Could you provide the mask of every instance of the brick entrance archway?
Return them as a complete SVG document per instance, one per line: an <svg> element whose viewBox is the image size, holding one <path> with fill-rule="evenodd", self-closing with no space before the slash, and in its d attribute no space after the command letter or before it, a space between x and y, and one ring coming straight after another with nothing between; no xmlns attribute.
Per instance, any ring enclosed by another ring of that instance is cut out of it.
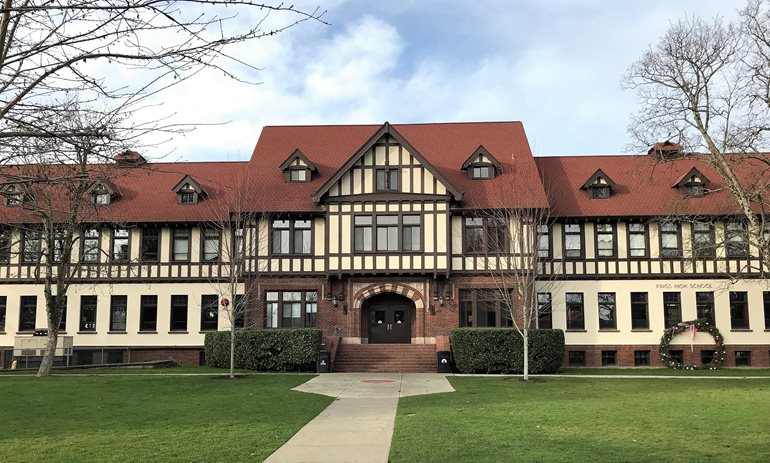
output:
<svg viewBox="0 0 770 463"><path fill-rule="evenodd" d="M415 308L418 313L427 307L423 294L414 288L408 285L397 283L386 283L382 284L373 284L363 288L354 294L353 299L353 308L357 310L361 309L363 302L371 297L382 293L389 292L402 295L412 300L415 304Z"/></svg>

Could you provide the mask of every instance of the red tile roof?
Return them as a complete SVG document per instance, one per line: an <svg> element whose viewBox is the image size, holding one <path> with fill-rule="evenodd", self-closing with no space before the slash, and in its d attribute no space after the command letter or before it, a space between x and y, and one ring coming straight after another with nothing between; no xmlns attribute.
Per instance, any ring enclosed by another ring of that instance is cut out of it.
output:
<svg viewBox="0 0 770 463"><path fill-rule="evenodd" d="M545 207L547 203L523 127L520 122L484 122L476 123L408 124L393 124L394 128L453 186L463 194L463 201L469 207ZM328 125L324 126L269 126L264 128L252 155L248 176L249 180L257 183L264 209L271 211L315 211L320 209L312 197L369 139L382 125ZM479 145L483 146L503 164L503 174L489 181L470 180L460 168ZM319 170L310 183L286 183L279 169L280 164L298 147ZM515 194L514 184L527 189L529 194Z"/></svg>
<svg viewBox="0 0 770 463"><path fill-rule="evenodd" d="M540 157L536 160L551 206L551 215L555 217L640 217L663 216L671 214L688 215L728 215L740 213L736 203L729 191L725 190L719 174L706 161L705 155L691 154L679 159L665 162L649 155ZM700 197L684 198L681 189L671 188L682 175L686 174L694 167L710 180L710 189L717 190ZM617 183L609 199L591 199L588 193L580 188L585 180L595 172L598 167ZM736 173L745 181L756 181L763 175L767 182L768 166L759 160L744 159L736 165ZM770 159L770 155L761 155Z"/></svg>

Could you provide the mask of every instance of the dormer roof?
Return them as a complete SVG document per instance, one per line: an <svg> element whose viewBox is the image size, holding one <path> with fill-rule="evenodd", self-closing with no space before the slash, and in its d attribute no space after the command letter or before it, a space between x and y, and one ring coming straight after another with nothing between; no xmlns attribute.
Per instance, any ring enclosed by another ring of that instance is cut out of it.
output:
<svg viewBox="0 0 770 463"><path fill-rule="evenodd" d="M317 172L318 170L314 163L311 162L307 157L299 148L295 148L293 152L289 156L279 167L282 172L289 168L294 166L306 168L313 172Z"/></svg>
<svg viewBox="0 0 770 463"><path fill-rule="evenodd" d="M202 196L206 196L206 192L202 187L193 177L189 175L185 175L172 189L175 193L185 192L191 190L197 193Z"/></svg>
<svg viewBox="0 0 770 463"><path fill-rule="evenodd" d="M103 192L109 193L111 197L118 197L122 195L118 187L112 182L106 179L99 179L92 184L87 191L87 194L95 194Z"/></svg>
<svg viewBox="0 0 770 463"><path fill-rule="evenodd" d="M461 167L461 170L467 170L471 165L478 164L492 164L499 173L501 168L501 164L483 145L479 145L464 163Z"/></svg>
<svg viewBox="0 0 770 463"><path fill-rule="evenodd" d="M705 187L709 185L710 183L709 179L699 171L696 167L692 167L689 171L677 178L675 182L672 186L672 188L679 188L687 186L696 185L701 185Z"/></svg>
<svg viewBox="0 0 770 463"><path fill-rule="evenodd" d="M583 189L587 189L593 187L602 187L607 186L613 189L617 188L615 183L600 167L588 178L580 188Z"/></svg>

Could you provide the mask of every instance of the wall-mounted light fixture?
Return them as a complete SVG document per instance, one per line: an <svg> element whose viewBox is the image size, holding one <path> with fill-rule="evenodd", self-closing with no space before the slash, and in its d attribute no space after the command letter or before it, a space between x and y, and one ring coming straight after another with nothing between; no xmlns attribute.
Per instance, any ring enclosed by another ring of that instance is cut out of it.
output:
<svg viewBox="0 0 770 463"><path fill-rule="evenodd" d="M338 304L338 300L336 296L331 296L331 300L332 306L336 308Z"/></svg>

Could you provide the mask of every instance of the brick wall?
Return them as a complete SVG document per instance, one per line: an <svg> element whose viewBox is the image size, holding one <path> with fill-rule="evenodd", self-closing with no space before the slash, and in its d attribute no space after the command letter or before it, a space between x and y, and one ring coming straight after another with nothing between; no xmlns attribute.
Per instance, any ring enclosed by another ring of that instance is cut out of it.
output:
<svg viewBox="0 0 770 463"><path fill-rule="evenodd" d="M634 351L649 351L649 367L660 367L665 366L659 356L659 345L654 345L566 345L563 363L564 368L569 366L569 351L581 351L585 353L585 367L602 367L602 351L616 351L616 367L635 367ZM725 345L726 355L723 367L736 367L735 351L750 352L750 367L770 367L770 345ZM692 352L689 345L682 345L672 346L672 350L681 350L684 364L701 364L701 351L713 351L713 345L694 345Z"/></svg>

